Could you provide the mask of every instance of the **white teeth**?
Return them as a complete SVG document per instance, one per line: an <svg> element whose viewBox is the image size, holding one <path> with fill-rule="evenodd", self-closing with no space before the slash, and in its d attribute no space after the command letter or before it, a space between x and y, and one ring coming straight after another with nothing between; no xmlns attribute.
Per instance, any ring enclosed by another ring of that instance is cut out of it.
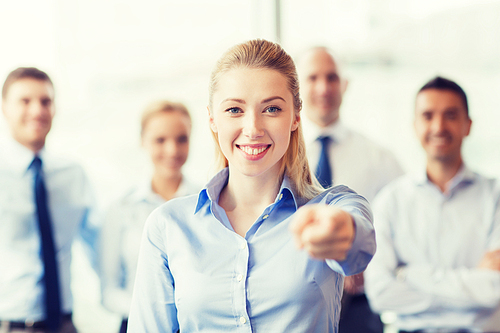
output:
<svg viewBox="0 0 500 333"><path fill-rule="evenodd" d="M267 149L268 148L267 146L258 148L252 148L248 146L240 146L240 149L244 151L246 153L250 155L257 155L261 153Z"/></svg>

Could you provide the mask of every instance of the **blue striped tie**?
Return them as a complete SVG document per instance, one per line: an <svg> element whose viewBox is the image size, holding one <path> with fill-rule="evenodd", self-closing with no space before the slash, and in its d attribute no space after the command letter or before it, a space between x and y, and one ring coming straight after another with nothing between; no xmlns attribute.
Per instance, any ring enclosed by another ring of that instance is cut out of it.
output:
<svg viewBox="0 0 500 333"><path fill-rule="evenodd" d="M33 168L35 176L34 188L36 205L36 211L41 238L41 249L44 268L44 273L43 280L45 288L45 299L46 321L48 329L55 330L59 329L61 317L61 310L58 271L54 239L47 202L47 194L43 177L42 166L42 162L37 155L30 166Z"/></svg>
<svg viewBox="0 0 500 333"><path fill-rule="evenodd" d="M332 170L330 165L329 154L329 145L332 140L329 136L321 136L317 139L321 144L321 150L319 160L317 166L316 172L316 176L321 185L325 188L327 188L331 186L333 182L332 177Z"/></svg>

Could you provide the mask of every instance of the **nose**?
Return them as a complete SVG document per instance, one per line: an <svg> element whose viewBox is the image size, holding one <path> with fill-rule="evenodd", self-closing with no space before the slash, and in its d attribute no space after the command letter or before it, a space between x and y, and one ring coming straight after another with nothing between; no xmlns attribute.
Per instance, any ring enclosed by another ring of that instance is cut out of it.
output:
<svg viewBox="0 0 500 333"><path fill-rule="evenodd" d="M166 155L170 157L174 157L177 156L179 149L177 142L174 141L176 140L167 140L164 145L164 151Z"/></svg>
<svg viewBox="0 0 500 333"><path fill-rule="evenodd" d="M51 113L51 108L46 105L45 105L43 101L36 100L30 103L30 109L29 107L30 112L33 116L39 118L37 117L43 118L50 117Z"/></svg>
<svg viewBox="0 0 500 333"><path fill-rule="evenodd" d="M331 85L326 78L320 78L322 79L318 79L316 83L316 90L319 95L326 95L330 93L331 89Z"/></svg>
<svg viewBox="0 0 500 333"><path fill-rule="evenodd" d="M264 135L263 125L263 121L260 112L248 112L243 118L243 134L247 137L251 139L256 139Z"/></svg>
<svg viewBox="0 0 500 333"><path fill-rule="evenodd" d="M434 117L431 125L432 127L432 131L435 133L439 133L443 131L445 127L445 121L444 117L440 116L436 116L438 117Z"/></svg>

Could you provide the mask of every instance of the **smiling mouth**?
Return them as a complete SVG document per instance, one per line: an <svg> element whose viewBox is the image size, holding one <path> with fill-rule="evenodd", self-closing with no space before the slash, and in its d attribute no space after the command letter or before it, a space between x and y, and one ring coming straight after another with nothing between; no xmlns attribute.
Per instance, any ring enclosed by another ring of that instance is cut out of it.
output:
<svg viewBox="0 0 500 333"><path fill-rule="evenodd" d="M255 148L248 146L243 146L237 145L238 148L244 152L249 155L258 155L262 153L270 147L270 145L264 146L259 147Z"/></svg>
<svg viewBox="0 0 500 333"><path fill-rule="evenodd" d="M450 143L451 141L451 140L450 136L431 136L427 138L428 143L435 145L445 145Z"/></svg>

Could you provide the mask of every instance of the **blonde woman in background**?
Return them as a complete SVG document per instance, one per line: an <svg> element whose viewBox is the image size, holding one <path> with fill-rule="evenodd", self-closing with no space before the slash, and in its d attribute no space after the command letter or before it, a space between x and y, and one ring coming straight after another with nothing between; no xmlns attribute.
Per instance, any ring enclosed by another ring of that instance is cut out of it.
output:
<svg viewBox="0 0 500 333"><path fill-rule="evenodd" d="M172 198L195 193L199 190L183 175L181 170L188 157L191 126L190 114L184 105L167 101L160 101L152 104L143 113L141 123L141 138L143 147L151 159L153 166L153 173L152 177L134 187L121 199L110 207L102 232L100 244L101 248L102 300L105 308L124 317L119 332L126 332L128 315L131 301L141 236L144 224L149 214L156 208Z"/></svg>
<svg viewBox="0 0 500 333"><path fill-rule="evenodd" d="M221 170L199 194L172 200L150 215L144 230L130 315L129 332L267 332L337 332L344 275L362 272L375 252L375 241L368 202L343 185L324 191L310 172L306 157L300 122L301 103L295 67L289 55L277 44L263 40L254 40L233 47L221 57L212 75L209 91L209 123L214 137Z"/></svg>

